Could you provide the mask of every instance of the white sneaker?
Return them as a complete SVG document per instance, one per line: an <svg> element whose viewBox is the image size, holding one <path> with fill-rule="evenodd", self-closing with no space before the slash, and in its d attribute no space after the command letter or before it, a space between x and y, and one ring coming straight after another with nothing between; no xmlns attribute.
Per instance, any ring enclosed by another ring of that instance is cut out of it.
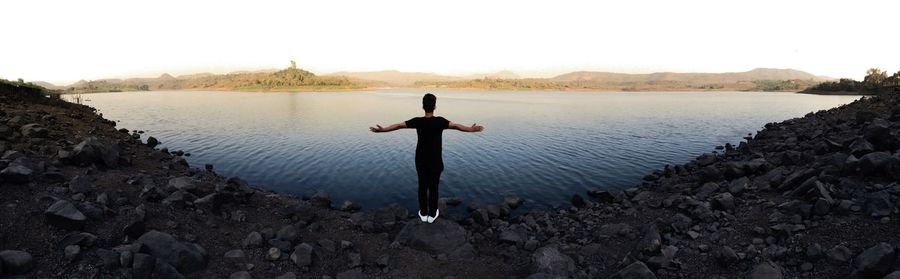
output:
<svg viewBox="0 0 900 279"><path fill-rule="evenodd" d="M436 220L439 215L439 208L436 212L435 216L429 216L427 217L427 221L428 223L432 223Z"/></svg>
<svg viewBox="0 0 900 279"><path fill-rule="evenodd" d="M423 222L427 222L429 217L430 216L423 216L421 213L421 211L418 211L418 216L419 216L421 221Z"/></svg>

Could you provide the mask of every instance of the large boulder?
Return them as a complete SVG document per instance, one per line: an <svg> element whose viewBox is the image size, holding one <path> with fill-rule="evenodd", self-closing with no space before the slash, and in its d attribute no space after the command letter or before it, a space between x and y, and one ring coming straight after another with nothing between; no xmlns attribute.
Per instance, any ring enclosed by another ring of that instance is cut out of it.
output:
<svg viewBox="0 0 900 279"><path fill-rule="evenodd" d="M528 240L528 236L527 229L523 226L519 224L515 224L503 230L500 235L500 240L508 243L521 246Z"/></svg>
<svg viewBox="0 0 900 279"><path fill-rule="evenodd" d="M69 189L71 193L88 193L93 191L95 187L92 177L84 175L78 175L68 182Z"/></svg>
<svg viewBox="0 0 900 279"><path fill-rule="evenodd" d="M437 219L434 223L408 222L398 234L395 240L401 243L406 243L412 248L428 252L432 254L448 254L467 242L465 229L457 223L443 219Z"/></svg>
<svg viewBox="0 0 900 279"><path fill-rule="evenodd" d="M558 276L568 276L574 273L575 269L575 265L572 258L562 253L554 246L546 246L538 249L533 253L532 258L537 272Z"/></svg>
<svg viewBox="0 0 900 279"><path fill-rule="evenodd" d="M655 224L649 224L645 230L645 234L639 242L637 247L639 252L643 253L647 255L654 255L660 250L661 244L661 239L659 231Z"/></svg>
<svg viewBox="0 0 900 279"><path fill-rule="evenodd" d="M776 264L770 261L766 261L759 264L751 270L748 279L780 279L784 278L782 268Z"/></svg>
<svg viewBox="0 0 900 279"><path fill-rule="evenodd" d="M94 137L89 137L72 148L72 151L59 150L59 159L73 164L80 165L101 164L111 168L117 168L120 154L118 146L106 144Z"/></svg>
<svg viewBox="0 0 900 279"><path fill-rule="evenodd" d="M15 275L26 274L34 268L34 261L32 255L27 252L15 250L5 250L0 252L0 263L3 267L4 272Z"/></svg>
<svg viewBox="0 0 900 279"><path fill-rule="evenodd" d="M879 278L885 275L893 269L893 265L897 257L897 253L892 246L886 243L880 243L867 249L857 256L855 262L856 272L864 278Z"/></svg>
<svg viewBox="0 0 900 279"><path fill-rule="evenodd" d="M49 131L45 128L41 127L39 124L34 123L30 124L24 125L19 129L21 134L26 137L41 138L45 138L49 135Z"/></svg>
<svg viewBox="0 0 900 279"><path fill-rule="evenodd" d="M306 243L301 243L295 247L293 252L290 256L290 260L300 267L309 267L312 263L312 257L313 247Z"/></svg>
<svg viewBox="0 0 900 279"><path fill-rule="evenodd" d="M168 184L167 184L169 191L179 191L177 190L191 191L195 190L197 187L192 178L187 176L178 177L174 178L168 180Z"/></svg>
<svg viewBox="0 0 900 279"><path fill-rule="evenodd" d="M65 200L59 200L49 207L45 212L46 220L48 224L62 228L74 230L78 230L82 228L86 222L87 217L70 202Z"/></svg>
<svg viewBox="0 0 900 279"><path fill-rule="evenodd" d="M655 279L657 278L653 272L642 262L636 261L606 279Z"/></svg>
<svg viewBox="0 0 900 279"><path fill-rule="evenodd" d="M13 162L9 164L9 165L0 172L0 178L4 181L15 183L26 183L30 180L33 170L24 165Z"/></svg>
<svg viewBox="0 0 900 279"><path fill-rule="evenodd" d="M206 267L207 259L207 254L205 250L197 244L180 242L170 235L156 230L151 230L138 238L137 242L141 243L141 252L147 253L168 264L174 267L180 272L186 274L190 274L201 270Z"/></svg>

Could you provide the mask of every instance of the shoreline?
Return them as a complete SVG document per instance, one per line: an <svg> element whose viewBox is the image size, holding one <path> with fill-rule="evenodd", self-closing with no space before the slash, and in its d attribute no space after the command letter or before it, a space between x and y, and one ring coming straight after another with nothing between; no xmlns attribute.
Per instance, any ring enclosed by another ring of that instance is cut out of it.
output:
<svg viewBox="0 0 900 279"><path fill-rule="evenodd" d="M92 94L113 93L133 93L156 92L186 91L207 92L252 93L321 93L374 92L382 90L421 90L431 92L451 92L458 91L467 92L471 91L490 92L506 92L547 93L595 93L599 94L608 93L728 93L732 92L765 93L785 93L821 95L873 96L871 95L863 95L851 92L841 92L841 94L815 93L796 91L755 91L751 90L703 89L689 90L685 89L655 90L617 90L595 89L565 89L555 90L533 89L496 89L474 88L450 88L428 87L367 87L355 89L326 89L304 90L284 90L280 89L264 90L215 89L183 89L161 90L135 91L114 91L92 92L59 92L58 95Z"/></svg>
<svg viewBox="0 0 900 279"><path fill-rule="evenodd" d="M900 98L893 96L866 97L845 106L771 124L738 147L727 146L724 154L704 154L689 163L656 170L646 176L641 187L619 191L594 190L573 194L570 208L534 210L510 217L522 200L510 196L493 204L469 205L470 215L459 220L442 219L434 224L420 224L408 210L394 205L362 210L352 204L333 204L326 193L318 193L307 199L257 189L239 179L216 175L213 166L192 169L183 158L143 143L143 135L120 129L88 107L55 100L20 100L1 92L0 117L4 170L0 177L0 218L0 250L28 253L31 266L8 260L27 258L20 253L0 252L3 274L28 274L36 278L98 274L115 276L154 274L167 277L210 278L251 275L255 278L312 278L420 277L493 278L550 278L554 276L581 278L605 278L610 275L631 278L725 277L778 278L843 278L855 271L874 279L896 269L897 248L900 244L896 205L900 188L895 182L900 173L896 132L900 126ZM860 259L878 256L874 265L859 265ZM458 206L460 201L442 198L442 206ZM761 273L781 275L774 277L751 277ZM860 226L868 230L860 236Z"/></svg>

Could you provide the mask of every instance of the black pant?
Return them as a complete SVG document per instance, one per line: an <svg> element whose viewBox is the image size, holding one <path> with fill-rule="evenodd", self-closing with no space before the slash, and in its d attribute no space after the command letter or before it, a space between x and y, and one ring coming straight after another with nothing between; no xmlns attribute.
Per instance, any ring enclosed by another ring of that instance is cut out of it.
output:
<svg viewBox="0 0 900 279"><path fill-rule="evenodd" d="M418 193L419 208L423 215L435 216L438 209L438 187L440 176L442 172L442 168L417 166L418 182L419 186Z"/></svg>

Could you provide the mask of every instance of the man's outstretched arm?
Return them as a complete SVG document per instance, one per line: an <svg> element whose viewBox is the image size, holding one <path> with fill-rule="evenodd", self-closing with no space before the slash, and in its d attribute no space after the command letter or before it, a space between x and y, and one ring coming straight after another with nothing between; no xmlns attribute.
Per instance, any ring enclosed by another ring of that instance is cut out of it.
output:
<svg viewBox="0 0 900 279"><path fill-rule="evenodd" d="M467 126L456 123L450 122L448 128L457 130L465 132L480 132L484 130L484 127L476 124L474 124L471 126Z"/></svg>
<svg viewBox="0 0 900 279"><path fill-rule="evenodd" d="M395 124L394 124L387 127L383 127L379 125L377 125L374 127L369 127L370 131L378 133L379 132L389 132L404 128L407 128L406 124L403 122Z"/></svg>

